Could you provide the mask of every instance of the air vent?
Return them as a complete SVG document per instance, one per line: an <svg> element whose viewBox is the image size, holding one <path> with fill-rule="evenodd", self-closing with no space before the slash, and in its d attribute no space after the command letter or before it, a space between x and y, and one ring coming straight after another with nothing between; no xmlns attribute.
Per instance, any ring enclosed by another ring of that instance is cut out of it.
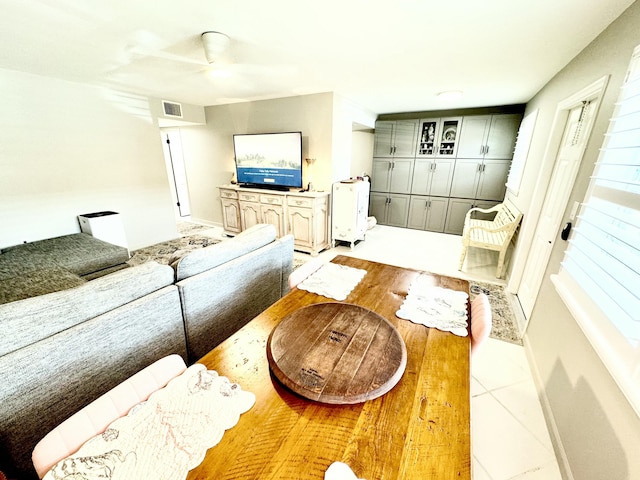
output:
<svg viewBox="0 0 640 480"><path fill-rule="evenodd" d="M182 118L182 108L181 104L165 101L163 101L163 108L165 116L178 118Z"/></svg>

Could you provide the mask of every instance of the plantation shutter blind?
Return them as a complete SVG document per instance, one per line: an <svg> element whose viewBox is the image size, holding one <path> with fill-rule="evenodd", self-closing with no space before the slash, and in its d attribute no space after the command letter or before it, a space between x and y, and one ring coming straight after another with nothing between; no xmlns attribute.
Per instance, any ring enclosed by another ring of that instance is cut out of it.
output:
<svg viewBox="0 0 640 480"><path fill-rule="evenodd" d="M640 415L640 45L635 50L588 189L559 272L551 278L559 293L616 381L635 409Z"/></svg>

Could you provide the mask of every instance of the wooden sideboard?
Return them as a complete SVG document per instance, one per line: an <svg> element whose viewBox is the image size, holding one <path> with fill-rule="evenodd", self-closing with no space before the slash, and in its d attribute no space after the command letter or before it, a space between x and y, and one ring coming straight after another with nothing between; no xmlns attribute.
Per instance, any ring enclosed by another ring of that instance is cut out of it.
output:
<svg viewBox="0 0 640 480"><path fill-rule="evenodd" d="M258 223L269 223L275 226L279 237L292 233L294 239L294 248L299 251L310 253L313 257L329 246L329 192L301 192L297 190L282 191L248 188L243 188L236 185L219 186L223 215L223 225L225 234L232 236Z"/></svg>

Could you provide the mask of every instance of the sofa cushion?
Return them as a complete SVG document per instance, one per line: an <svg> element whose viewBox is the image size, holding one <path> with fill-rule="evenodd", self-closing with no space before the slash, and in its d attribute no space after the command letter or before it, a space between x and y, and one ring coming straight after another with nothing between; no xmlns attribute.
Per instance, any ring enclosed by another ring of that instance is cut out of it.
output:
<svg viewBox="0 0 640 480"><path fill-rule="evenodd" d="M0 304L7 303L32 297L42 295L79 286L87 281L66 269L59 267L51 267L26 273L10 278L0 279Z"/></svg>
<svg viewBox="0 0 640 480"><path fill-rule="evenodd" d="M77 233L18 245L4 249L0 259L0 278L6 278L13 277L20 273L58 266L64 268L80 276L108 268L112 266L124 263L129 259L129 254L126 248L108 243L84 233Z"/></svg>
<svg viewBox="0 0 640 480"><path fill-rule="evenodd" d="M0 336L0 356L19 349L92 318L126 304L173 283L173 270L169 267L151 261L141 265L121 270L91 281L72 289L52 293L0 305L0 325L3 330L13 334Z"/></svg>
<svg viewBox="0 0 640 480"><path fill-rule="evenodd" d="M211 269L255 250L276 240L276 230L274 225L268 224L259 224L245 230L232 239L194 251L171 264L175 271L175 280L179 281Z"/></svg>

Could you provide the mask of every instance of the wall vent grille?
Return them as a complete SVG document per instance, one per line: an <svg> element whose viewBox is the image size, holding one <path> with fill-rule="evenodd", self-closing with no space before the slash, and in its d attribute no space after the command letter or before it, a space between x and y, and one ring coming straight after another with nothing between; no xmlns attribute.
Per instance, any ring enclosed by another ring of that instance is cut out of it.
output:
<svg viewBox="0 0 640 480"><path fill-rule="evenodd" d="M167 116L177 118L182 118L182 108L181 104L167 101L163 101L163 107L164 115Z"/></svg>

